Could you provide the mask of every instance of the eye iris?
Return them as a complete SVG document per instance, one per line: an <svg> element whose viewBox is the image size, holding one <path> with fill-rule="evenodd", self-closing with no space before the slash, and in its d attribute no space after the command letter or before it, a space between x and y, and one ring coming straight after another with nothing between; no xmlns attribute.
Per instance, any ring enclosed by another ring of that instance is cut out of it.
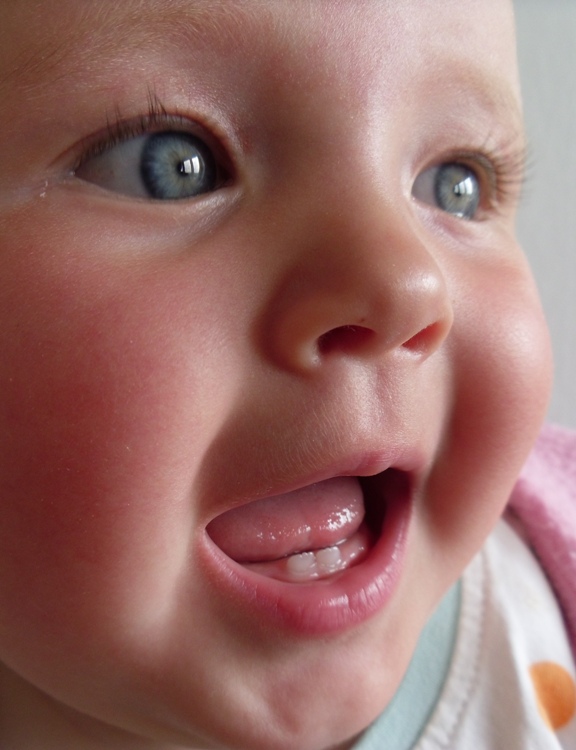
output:
<svg viewBox="0 0 576 750"><path fill-rule="evenodd" d="M472 170L464 165L452 163L439 166L434 183L434 190L436 202L441 209L461 218L471 219L475 214L480 202L480 190L478 179Z"/></svg>
<svg viewBox="0 0 576 750"><path fill-rule="evenodd" d="M142 180L151 197L160 200L168 200L188 198L212 190L215 186L217 173L215 159L205 144L190 134L175 132L163 132L152 135L147 139L141 155L141 174Z"/></svg>

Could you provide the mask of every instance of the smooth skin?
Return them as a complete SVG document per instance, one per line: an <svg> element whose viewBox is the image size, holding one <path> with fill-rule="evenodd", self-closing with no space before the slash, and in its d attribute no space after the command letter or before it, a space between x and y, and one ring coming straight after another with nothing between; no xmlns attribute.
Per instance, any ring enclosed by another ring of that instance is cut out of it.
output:
<svg viewBox="0 0 576 750"><path fill-rule="evenodd" d="M224 748L238 750L323 750L348 747L396 691L427 617L481 546L499 517L545 413L550 381L548 340L535 288L513 230L523 141L511 4L504 0L373 0L244 0L238 3L185 0L6 1L0 8L0 746L11 750ZM233 506L283 491L355 458L391 450L415 455L413 510L400 582L388 604L362 624L322 637L303 636L260 619L249 606L236 606L207 566L207 523ZM122 148L113 153L125 181L93 168L96 151L107 151L107 125L118 119L137 130L152 101L154 130L185 128L206 141L219 166L219 181L207 192L191 199L162 201L130 194L139 173ZM462 160L476 173L482 198L473 218L463 218L439 205L426 179L439 164Z"/></svg>

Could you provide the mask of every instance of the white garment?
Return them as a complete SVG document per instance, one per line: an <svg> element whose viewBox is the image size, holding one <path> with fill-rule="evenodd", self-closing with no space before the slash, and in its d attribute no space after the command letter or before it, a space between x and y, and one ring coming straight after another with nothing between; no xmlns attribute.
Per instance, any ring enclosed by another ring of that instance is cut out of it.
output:
<svg viewBox="0 0 576 750"><path fill-rule="evenodd" d="M574 715L561 728L551 729L544 716L546 703L552 711L559 705L570 713L571 700L576 705L576 671L563 619L553 592L540 566L527 546L506 522L500 522L482 550L464 572L461 583L461 605L455 646L447 677L437 702L412 750L576 750L576 719ZM358 749L396 750L385 730L384 714L380 723L376 721L357 745ZM541 708L536 690L546 675L561 678L553 681L552 691L540 691Z"/></svg>

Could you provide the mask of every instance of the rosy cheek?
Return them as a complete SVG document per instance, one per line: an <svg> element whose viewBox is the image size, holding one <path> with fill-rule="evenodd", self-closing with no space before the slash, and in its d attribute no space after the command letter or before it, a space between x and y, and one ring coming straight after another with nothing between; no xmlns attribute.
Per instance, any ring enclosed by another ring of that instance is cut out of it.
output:
<svg viewBox="0 0 576 750"><path fill-rule="evenodd" d="M119 409L106 367L94 367L90 373L74 365L74 351L63 345L55 345L54 356L43 356L40 366L33 356L11 357L10 386L4 393L5 414L0 464L3 514L2 549L11 552L2 559L8 559L19 584L42 595L51 590L53 605L73 594L80 580L86 588L90 577L109 574L115 546L120 549L119 535L131 517L134 535L138 534L138 513L133 501L138 493L140 517L150 517L151 498L142 481L145 440L125 425L128 414ZM144 435L151 425L141 418L141 429ZM155 394L149 392L145 400L149 405ZM125 549L130 552L129 536L125 538ZM132 477L134 493L125 478Z"/></svg>
<svg viewBox="0 0 576 750"><path fill-rule="evenodd" d="M91 610L120 599L127 588L153 587L157 570L167 569L189 542L194 482L208 440L218 424L219 405L227 402L220 379L203 376L211 348L204 331L194 340L189 322L196 321L207 301L202 299L203 280L183 279L180 271L105 263L86 262L86 255L40 245L39 237L31 236L3 250L4 281L0 287L0 387L1 395L0 434L0 599L28 609L28 617L59 622L81 618L82 601L86 603L86 618ZM63 262L54 261L57 249Z"/></svg>
<svg viewBox="0 0 576 750"><path fill-rule="evenodd" d="M450 344L452 348L451 366L453 407L447 427L444 464L440 460L432 480L442 484L430 495L436 498L430 505L430 525L446 547L458 549L462 529L469 529L471 536L476 533L478 547L493 527L504 508L509 494L545 416L551 384L551 358L549 338L541 309L530 276L519 258L507 268L478 265L462 275L462 290L455 304L455 323Z"/></svg>

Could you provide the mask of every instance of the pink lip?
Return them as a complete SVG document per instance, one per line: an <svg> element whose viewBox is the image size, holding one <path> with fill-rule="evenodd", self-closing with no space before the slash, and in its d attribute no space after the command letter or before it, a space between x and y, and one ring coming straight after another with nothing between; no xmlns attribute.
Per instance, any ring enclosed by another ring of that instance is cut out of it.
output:
<svg viewBox="0 0 576 750"><path fill-rule="evenodd" d="M228 606L248 614L268 626L284 629L303 637L333 634L344 631L367 620L385 606L393 595L402 570L412 505L411 499L412 491L407 474L400 472L406 481L387 482L382 474L371 478L371 505L380 492L386 510L381 532L369 554L358 564L332 577L313 583L290 583L259 575L231 559L205 533L201 551L205 568L218 592L225 597Z"/></svg>

